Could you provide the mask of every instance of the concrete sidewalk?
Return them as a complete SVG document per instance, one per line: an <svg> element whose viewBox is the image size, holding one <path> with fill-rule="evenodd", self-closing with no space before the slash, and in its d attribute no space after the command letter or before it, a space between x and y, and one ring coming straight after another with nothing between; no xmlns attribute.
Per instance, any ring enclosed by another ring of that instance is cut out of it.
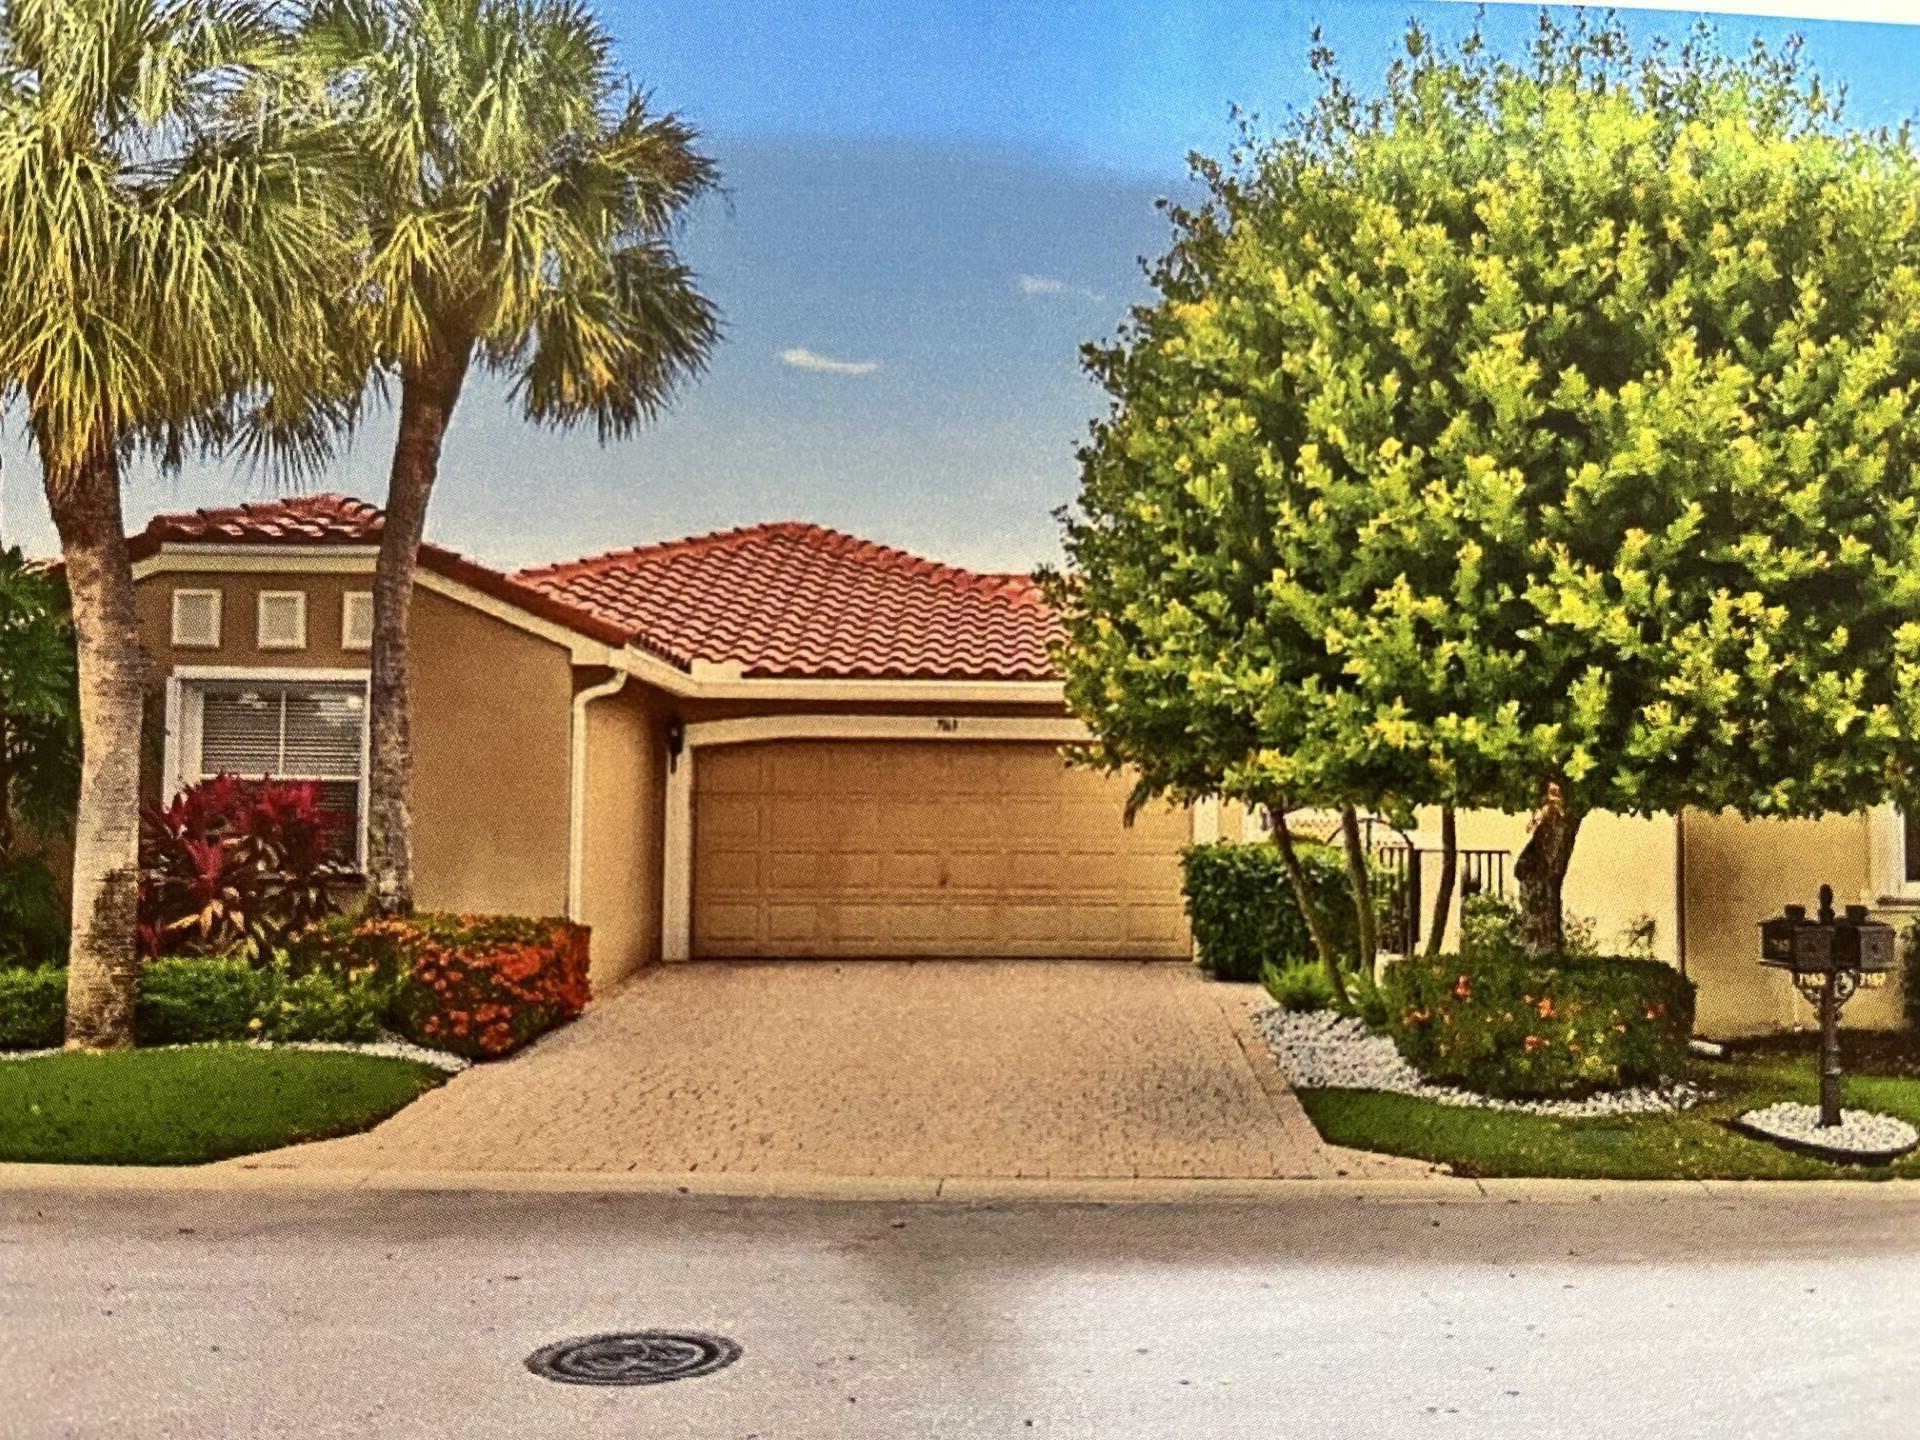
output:
<svg viewBox="0 0 1920 1440"><path fill-rule="evenodd" d="M518 1058L469 1070L368 1133L227 1162L233 1168L345 1169L350 1171L505 1172L693 1177L732 1193L789 1193L812 1180L897 1183L912 1193L981 1181L1263 1180L1424 1175L1427 1165L1323 1145L1248 1019L1267 1000L1257 986L1212 983L1186 964L1122 962L698 962L657 967Z"/></svg>

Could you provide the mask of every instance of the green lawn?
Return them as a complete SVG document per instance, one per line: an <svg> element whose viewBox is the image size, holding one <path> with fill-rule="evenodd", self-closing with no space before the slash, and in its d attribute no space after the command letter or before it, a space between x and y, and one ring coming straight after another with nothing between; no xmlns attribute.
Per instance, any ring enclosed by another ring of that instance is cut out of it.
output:
<svg viewBox="0 0 1920 1440"><path fill-rule="evenodd" d="M1812 1057L1774 1052L1701 1065L1694 1079L1714 1092L1711 1101L1677 1114L1568 1120L1446 1105L1409 1096L1343 1089L1301 1090L1299 1098L1322 1135L1331 1143L1444 1163L1463 1174L1492 1177L1755 1179L1776 1178L1920 1178L1920 1151L1889 1167L1839 1166L1794 1154L1772 1144L1736 1134L1725 1123L1740 1112L1780 1100L1817 1102L1817 1081ZM1866 1075L1848 1078L1843 1105L1892 1113L1920 1125L1920 1077Z"/></svg>
<svg viewBox="0 0 1920 1440"><path fill-rule="evenodd" d="M338 1052L312 1052L220 1044L99 1054L71 1053L0 1063L0 1161L23 1162L172 1165L199 1163L367 1129L443 1081L445 1073L413 1062Z"/></svg>

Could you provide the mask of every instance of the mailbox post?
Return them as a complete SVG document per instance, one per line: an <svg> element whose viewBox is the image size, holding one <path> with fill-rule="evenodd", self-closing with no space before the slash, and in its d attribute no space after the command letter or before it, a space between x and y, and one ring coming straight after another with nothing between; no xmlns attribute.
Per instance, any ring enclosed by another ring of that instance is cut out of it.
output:
<svg viewBox="0 0 1920 1440"><path fill-rule="evenodd" d="M1894 928L1870 919L1865 905L1848 905L1843 916L1835 917L1831 885L1820 886L1818 915L1809 920L1804 905L1785 905L1782 915L1761 922L1761 964L1788 972L1799 992L1818 1007L1821 1030L1820 1077L1820 1127L1840 1126L1842 1070L1839 1041L1839 1013L1858 988L1882 983L1886 973L1894 968Z"/></svg>

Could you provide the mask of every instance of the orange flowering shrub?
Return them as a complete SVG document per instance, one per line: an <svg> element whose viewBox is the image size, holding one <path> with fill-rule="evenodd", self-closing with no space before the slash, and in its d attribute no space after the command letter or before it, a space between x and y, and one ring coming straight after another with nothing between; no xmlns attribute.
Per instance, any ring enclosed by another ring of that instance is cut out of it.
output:
<svg viewBox="0 0 1920 1440"><path fill-rule="evenodd" d="M1533 959L1513 953L1497 952L1401 961L1390 966L1383 982L1388 1032L1407 1061L1426 1078L1505 1098L1568 1096L1676 1076L1683 1064L1694 1013L1694 986L1674 969L1653 960L1618 957L1562 957Z"/></svg>
<svg viewBox="0 0 1920 1440"><path fill-rule="evenodd" d="M295 969L368 970L391 976L394 989L389 1018L394 1028L414 1043L482 1060L506 1056L547 1031L578 1017L590 998L588 928L559 919L429 914L407 918L328 922L307 932L289 955Z"/></svg>

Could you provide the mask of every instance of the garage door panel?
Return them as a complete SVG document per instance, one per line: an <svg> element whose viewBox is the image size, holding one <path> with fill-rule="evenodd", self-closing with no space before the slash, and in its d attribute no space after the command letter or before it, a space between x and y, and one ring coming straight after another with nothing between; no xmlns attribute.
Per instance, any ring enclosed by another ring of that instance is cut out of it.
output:
<svg viewBox="0 0 1920 1440"><path fill-rule="evenodd" d="M761 825L761 805L756 798L720 793L703 797L700 806L700 816L702 828L710 842L721 843L733 842L758 843Z"/></svg>
<svg viewBox="0 0 1920 1440"><path fill-rule="evenodd" d="M762 931L760 908L757 904L714 901L705 906L702 911L703 930L708 941L713 944L750 943L756 940Z"/></svg>
<svg viewBox="0 0 1920 1440"><path fill-rule="evenodd" d="M1187 813L1158 806L1129 827L1121 825L1127 784L1119 778L1068 768L1054 747L1035 743L794 741L723 747L700 753L694 776L693 936L696 953L716 955L1094 955L1181 956L1189 946L1179 899L1177 852L1191 832Z"/></svg>
<svg viewBox="0 0 1920 1440"><path fill-rule="evenodd" d="M710 893L728 897L756 897L761 889L761 853L757 850L724 850L715 848L708 858Z"/></svg>

